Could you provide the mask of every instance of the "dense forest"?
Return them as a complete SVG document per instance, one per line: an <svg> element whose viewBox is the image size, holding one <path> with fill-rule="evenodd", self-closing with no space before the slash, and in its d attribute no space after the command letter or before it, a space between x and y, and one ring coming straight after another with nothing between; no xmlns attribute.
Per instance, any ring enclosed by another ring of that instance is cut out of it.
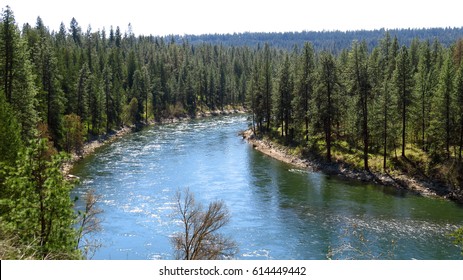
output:
<svg viewBox="0 0 463 280"><path fill-rule="evenodd" d="M412 40L413 30L408 31L408 39L402 41L394 34L402 31L380 31L382 38L367 39L364 32L350 32L345 42L333 49L326 43L292 43L291 47L276 44L271 34L245 34L265 38L259 40L263 44L234 46L219 42L190 42L193 38L137 36L130 29L123 34L119 28L94 31L90 26L85 31L73 17L68 28L62 23L58 31L50 31L40 17L33 27L29 24L20 27L16 24L13 11L7 6L0 16L0 231L2 258L82 258L80 242L84 229L75 226L79 216L73 212L69 194L72 184L64 179L60 169L68 153L80 154L85 142L115 131L124 126L138 126L174 117L194 117L203 113L246 108L252 117L252 128L259 137L271 137L299 151L318 155L328 161L344 161L356 168L385 172L404 171L440 182L460 194L462 190L463 108L463 50L462 29L442 29L420 30ZM321 37L338 37L337 33L324 32ZM424 39L420 37L422 33L431 34Z"/></svg>
<svg viewBox="0 0 463 280"><path fill-rule="evenodd" d="M292 50L296 46L301 49L306 41L311 43L315 51L327 50L335 54L337 54L343 50L351 47L352 41L365 41L370 50L378 45L386 32L385 28L377 30L334 31L310 31L294 32L272 33L258 33L252 32L228 34L178 35L171 36L177 43L181 43L185 40L191 44L196 45L205 43L208 44L239 47L244 46L255 47L259 45L263 47L267 42L271 47L288 50ZM463 38L463 28L433 28L411 29L391 29L387 30L391 37L396 37L404 45L408 47L418 38L423 41L432 41L437 37L442 45L449 46L455 43L455 38Z"/></svg>

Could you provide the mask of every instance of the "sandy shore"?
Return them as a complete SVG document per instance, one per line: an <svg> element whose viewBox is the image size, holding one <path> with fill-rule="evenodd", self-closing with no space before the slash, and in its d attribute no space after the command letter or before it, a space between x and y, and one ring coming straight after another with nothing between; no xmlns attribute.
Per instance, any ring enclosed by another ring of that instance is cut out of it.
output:
<svg viewBox="0 0 463 280"><path fill-rule="evenodd" d="M457 198L445 187L441 186L437 186L432 182L413 178L405 174L393 175L388 174L371 172L367 172L363 170L354 170L344 163L337 162L333 163L329 163L301 158L290 154L288 148L284 147L266 139L260 139L256 137L251 130L246 130L241 134L244 139L253 146L254 149L259 151L266 155L281 161L292 165L298 168L311 171L320 171L329 175L337 176L348 179L365 182L371 182L376 184L393 186L399 189L404 189L428 197L441 197L456 200L462 200Z"/></svg>

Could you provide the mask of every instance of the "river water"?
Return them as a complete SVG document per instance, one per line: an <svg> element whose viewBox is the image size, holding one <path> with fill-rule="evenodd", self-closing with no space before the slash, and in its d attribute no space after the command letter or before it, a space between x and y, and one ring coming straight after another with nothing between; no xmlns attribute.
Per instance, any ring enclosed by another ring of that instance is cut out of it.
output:
<svg viewBox="0 0 463 280"><path fill-rule="evenodd" d="M101 197L98 207L105 211L99 216L102 220L102 230L93 237L102 244L92 259L170 259L174 257L170 236L180 229L179 224L173 217L175 194L179 189L189 188L197 200L205 204L218 199L223 200L231 213L231 222L221 231L236 241L239 247L238 259L325 259L329 257L337 259L461 259L460 251L451 241L447 234L463 224L463 207L442 199L426 198L388 187L350 182L316 172L307 172L270 158L256 151L238 136L238 131L246 129L248 123L245 116L227 116L151 127L139 132L128 135L102 148L75 166L73 173L81 178L81 182L75 189L72 195L81 197L89 189L94 189ZM79 199L76 208L82 209L83 199Z"/></svg>

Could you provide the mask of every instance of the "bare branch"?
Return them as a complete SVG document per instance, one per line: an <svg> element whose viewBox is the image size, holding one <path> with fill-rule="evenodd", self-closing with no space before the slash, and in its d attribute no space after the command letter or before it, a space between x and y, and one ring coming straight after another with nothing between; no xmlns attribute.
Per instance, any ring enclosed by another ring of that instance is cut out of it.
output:
<svg viewBox="0 0 463 280"><path fill-rule="evenodd" d="M227 208L223 201L219 201L211 202L204 212L202 205L196 203L193 194L187 189L182 192L178 191L176 195L177 215L182 223L183 228L183 232L179 232L172 237L172 241L176 253L175 255L177 259L192 260L209 260L231 258L236 254L237 246L235 242L217 232L230 221L230 216Z"/></svg>

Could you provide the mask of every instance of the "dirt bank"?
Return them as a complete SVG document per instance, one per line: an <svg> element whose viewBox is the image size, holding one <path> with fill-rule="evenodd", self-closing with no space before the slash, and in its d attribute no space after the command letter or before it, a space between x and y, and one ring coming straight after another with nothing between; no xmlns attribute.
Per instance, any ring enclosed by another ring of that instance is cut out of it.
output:
<svg viewBox="0 0 463 280"><path fill-rule="evenodd" d="M345 163L339 162L328 163L320 160L301 158L290 154L288 148L275 143L267 139L261 139L255 136L251 130L247 130L241 133L242 137L257 150L271 157L299 168L311 171L320 171L329 175L337 176L348 179L365 182L372 182L377 184L393 186L399 189L405 189L418 194L429 197L441 197L454 200L461 202L461 198L456 197L446 186L438 185L433 182L411 177L405 174L393 175L384 173L370 172L362 170L357 170L353 169Z"/></svg>
<svg viewBox="0 0 463 280"><path fill-rule="evenodd" d="M62 171L64 175L67 179L75 179L76 177L70 173L74 164L80 160L94 153L96 149L114 141L115 140L129 133L133 130L133 127L124 126L120 129L114 132L100 136L98 139L90 141L85 143L82 149L82 153L78 156L76 153L72 153L69 160L64 163L62 167Z"/></svg>

